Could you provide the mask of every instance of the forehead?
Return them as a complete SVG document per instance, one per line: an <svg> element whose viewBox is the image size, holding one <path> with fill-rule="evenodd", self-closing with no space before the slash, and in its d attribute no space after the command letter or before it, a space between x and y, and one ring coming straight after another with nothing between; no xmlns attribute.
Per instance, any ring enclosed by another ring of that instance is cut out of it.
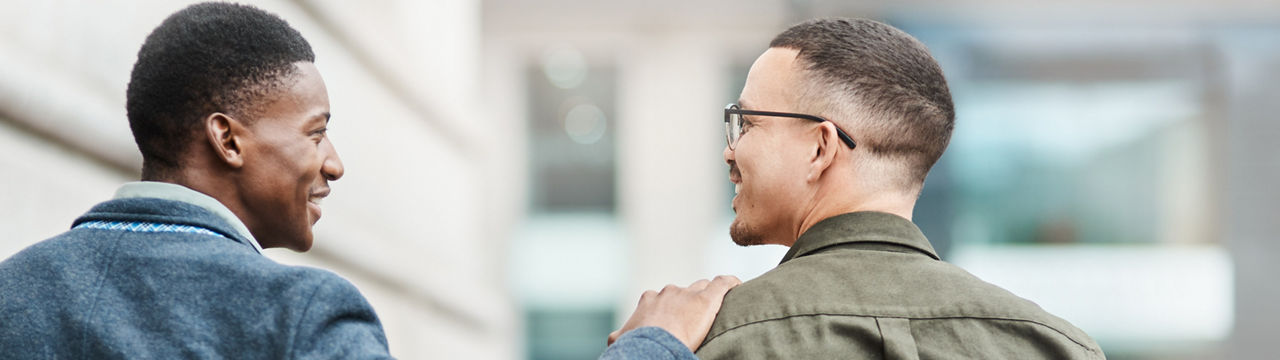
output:
<svg viewBox="0 0 1280 360"><path fill-rule="evenodd" d="M794 110L795 97L799 87L799 72L796 66L797 50L784 48L770 48L757 58L749 71L743 91L740 98L745 108L756 110L779 111L789 111Z"/></svg>
<svg viewBox="0 0 1280 360"><path fill-rule="evenodd" d="M273 99L263 106L264 113L262 117L289 119L307 119L324 114L329 113L329 101L325 84L317 68L310 62L297 62L295 66L295 70L284 83Z"/></svg>

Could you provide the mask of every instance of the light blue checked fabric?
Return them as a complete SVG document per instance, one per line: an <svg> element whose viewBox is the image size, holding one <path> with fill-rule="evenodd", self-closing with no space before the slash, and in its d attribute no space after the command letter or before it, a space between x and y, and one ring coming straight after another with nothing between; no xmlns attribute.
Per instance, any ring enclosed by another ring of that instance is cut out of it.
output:
<svg viewBox="0 0 1280 360"><path fill-rule="evenodd" d="M217 236L226 238L223 235L201 227L187 225L144 222L97 221L96 220L82 223L73 228L79 229L81 228L138 232L163 232L188 233Z"/></svg>

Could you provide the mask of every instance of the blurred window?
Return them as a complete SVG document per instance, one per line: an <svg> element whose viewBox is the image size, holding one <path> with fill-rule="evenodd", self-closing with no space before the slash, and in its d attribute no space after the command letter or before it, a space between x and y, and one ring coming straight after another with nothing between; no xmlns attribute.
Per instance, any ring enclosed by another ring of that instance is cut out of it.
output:
<svg viewBox="0 0 1280 360"><path fill-rule="evenodd" d="M512 280L525 315L526 357L530 359L584 360L597 358L605 347L605 338L614 328L614 307L624 262L613 256L621 254L622 237L616 216L616 125L615 118L616 76L612 63L588 63L578 49L565 45L547 47L527 68L529 139L528 157L530 166L529 216L512 248Z"/></svg>
<svg viewBox="0 0 1280 360"><path fill-rule="evenodd" d="M555 360L596 359L603 351L607 334L614 330L613 310L607 309L580 309L568 310L534 309L526 312L526 334L528 334L528 360Z"/></svg>
<svg viewBox="0 0 1280 360"><path fill-rule="evenodd" d="M1200 239L1178 239L1176 228L1203 236L1205 193L1205 144L1199 124L1200 107L1196 85L1176 80L1094 82L997 80L969 82L955 88L958 116L955 135L947 157L955 209L955 235L963 241L1006 243L1069 243L1082 242L1137 243Z"/></svg>
<svg viewBox="0 0 1280 360"><path fill-rule="evenodd" d="M586 65L577 63L556 65L552 58L528 70L529 96L531 187L532 212L571 212L575 211L614 212L616 205L615 152L615 76L612 68Z"/></svg>
<svg viewBox="0 0 1280 360"><path fill-rule="evenodd" d="M1083 243L1211 243L1210 147L1207 121L1214 106L1209 49L1190 37L1162 34L1050 29L1012 31L958 30L947 26L908 28L932 49L946 73L958 114L951 145L931 173L917 208L917 222L944 255L954 245L1033 243L1044 244Z"/></svg>

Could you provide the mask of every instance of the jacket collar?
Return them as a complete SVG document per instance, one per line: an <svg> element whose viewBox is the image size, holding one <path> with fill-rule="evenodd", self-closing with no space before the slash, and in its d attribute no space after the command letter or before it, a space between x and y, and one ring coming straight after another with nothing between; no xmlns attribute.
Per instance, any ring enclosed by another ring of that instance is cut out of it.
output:
<svg viewBox="0 0 1280 360"><path fill-rule="evenodd" d="M856 212L838 215L822 220L803 233L792 246L782 260L781 264L795 258L812 254L829 247L847 244L851 247L897 251L905 250L919 252L936 260L940 259L928 240L914 223L897 215L880 212Z"/></svg>
<svg viewBox="0 0 1280 360"><path fill-rule="evenodd" d="M125 183L116 191L114 199L137 198L155 198L182 202L198 206L216 215L238 232L244 238L260 253L262 249L260 245L240 219L222 203L212 197L182 185L163 182L143 181Z"/></svg>
<svg viewBox="0 0 1280 360"><path fill-rule="evenodd" d="M90 221L151 222L165 224L186 225L204 228L222 235L252 249L256 252L261 253L256 246L233 226L220 216L202 207L182 201L171 200L156 198L134 197L111 200L96 205L86 213L74 221L72 227Z"/></svg>

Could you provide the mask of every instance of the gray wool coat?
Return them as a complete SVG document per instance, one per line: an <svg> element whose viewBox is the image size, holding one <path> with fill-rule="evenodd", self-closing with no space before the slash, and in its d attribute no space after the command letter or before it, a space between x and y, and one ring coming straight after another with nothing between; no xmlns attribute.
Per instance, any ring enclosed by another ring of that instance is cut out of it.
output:
<svg viewBox="0 0 1280 360"><path fill-rule="evenodd" d="M0 358L29 359L104 359L199 358L266 359L320 358L366 359L389 358L387 343L377 315L357 289L345 279L322 269L281 265L259 254L249 242L221 218L203 208L183 202L149 198L128 198L103 202L76 220L71 230L33 245L0 263ZM122 225L142 223L174 225L160 230L141 231Z"/></svg>

